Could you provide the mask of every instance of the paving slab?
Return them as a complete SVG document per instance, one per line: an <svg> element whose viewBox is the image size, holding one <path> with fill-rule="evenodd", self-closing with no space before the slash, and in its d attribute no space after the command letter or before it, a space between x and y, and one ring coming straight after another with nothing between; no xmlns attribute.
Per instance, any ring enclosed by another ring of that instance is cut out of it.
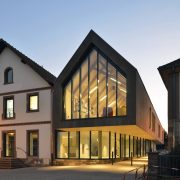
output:
<svg viewBox="0 0 180 180"><path fill-rule="evenodd" d="M0 180L119 180L123 179L123 175L127 172L143 165L143 164L147 164L147 159L146 157L144 158L135 158L132 167L129 160L116 163L114 163L114 165L109 164L99 165L92 165L70 166L59 166L39 167L24 168L18 169L4 170L0 170ZM125 178L130 180L135 178L134 177L135 171L132 171L134 172L128 174Z"/></svg>

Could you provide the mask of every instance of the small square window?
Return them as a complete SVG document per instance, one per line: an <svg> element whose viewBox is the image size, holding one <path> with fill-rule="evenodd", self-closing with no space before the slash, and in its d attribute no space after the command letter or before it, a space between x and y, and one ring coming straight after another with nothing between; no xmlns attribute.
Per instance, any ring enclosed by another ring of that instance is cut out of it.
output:
<svg viewBox="0 0 180 180"><path fill-rule="evenodd" d="M28 94L27 97L27 111L30 112L35 112L39 111L39 94L38 93L34 93L32 94Z"/></svg>

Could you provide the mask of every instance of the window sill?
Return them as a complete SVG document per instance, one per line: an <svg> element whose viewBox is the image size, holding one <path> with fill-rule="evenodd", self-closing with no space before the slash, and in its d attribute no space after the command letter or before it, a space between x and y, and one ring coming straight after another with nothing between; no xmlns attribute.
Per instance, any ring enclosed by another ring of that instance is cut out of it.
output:
<svg viewBox="0 0 180 180"><path fill-rule="evenodd" d="M39 112L39 108L38 110L27 110L26 113L32 113Z"/></svg>
<svg viewBox="0 0 180 180"><path fill-rule="evenodd" d="M4 85L9 85L14 83L15 82L12 82L8 83L4 83Z"/></svg>
<svg viewBox="0 0 180 180"><path fill-rule="evenodd" d="M4 116L6 115L2 114L2 120L13 120L17 117L16 116L14 112L14 117L10 117L8 118Z"/></svg>

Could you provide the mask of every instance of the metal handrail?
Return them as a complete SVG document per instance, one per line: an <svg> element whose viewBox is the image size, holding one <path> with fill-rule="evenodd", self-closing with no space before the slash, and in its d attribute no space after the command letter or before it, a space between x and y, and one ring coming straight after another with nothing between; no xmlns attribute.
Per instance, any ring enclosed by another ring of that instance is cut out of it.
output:
<svg viewBox="0 0 180 180"><path fill-rule="evenodd" d="M16 147L17 150L20 150L25 153L26 157L28 153L23 149L20 147Z"/></svg>
<svg viewBox="0 0 180 180"><path fill-rule="evenodd" d="M123 179L124 180L125 180L127 175L132 172L135 171L135 180L142 178L145 178L146 174L146 171L147 165L144 164L144 165L137 168L131 170L125 173L124 172ZM141 175L138 179L138 172L142 167L143 169L143 170L142 177Z"/></svg>

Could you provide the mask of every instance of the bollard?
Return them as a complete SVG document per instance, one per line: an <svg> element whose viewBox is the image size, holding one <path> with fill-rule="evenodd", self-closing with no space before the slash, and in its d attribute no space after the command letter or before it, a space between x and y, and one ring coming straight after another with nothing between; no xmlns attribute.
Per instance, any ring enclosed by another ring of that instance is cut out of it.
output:
<svg viewBox="0 0 180 180"><path fill-rule="evenodd" d="M133 153L131 151L131 166L133 166Z"/></svg>
<svg viewBox="0 0 180 180"><path fill-rule="evenodd" d="M113 150L112 152L112 166L113 164Z"/></svg>

